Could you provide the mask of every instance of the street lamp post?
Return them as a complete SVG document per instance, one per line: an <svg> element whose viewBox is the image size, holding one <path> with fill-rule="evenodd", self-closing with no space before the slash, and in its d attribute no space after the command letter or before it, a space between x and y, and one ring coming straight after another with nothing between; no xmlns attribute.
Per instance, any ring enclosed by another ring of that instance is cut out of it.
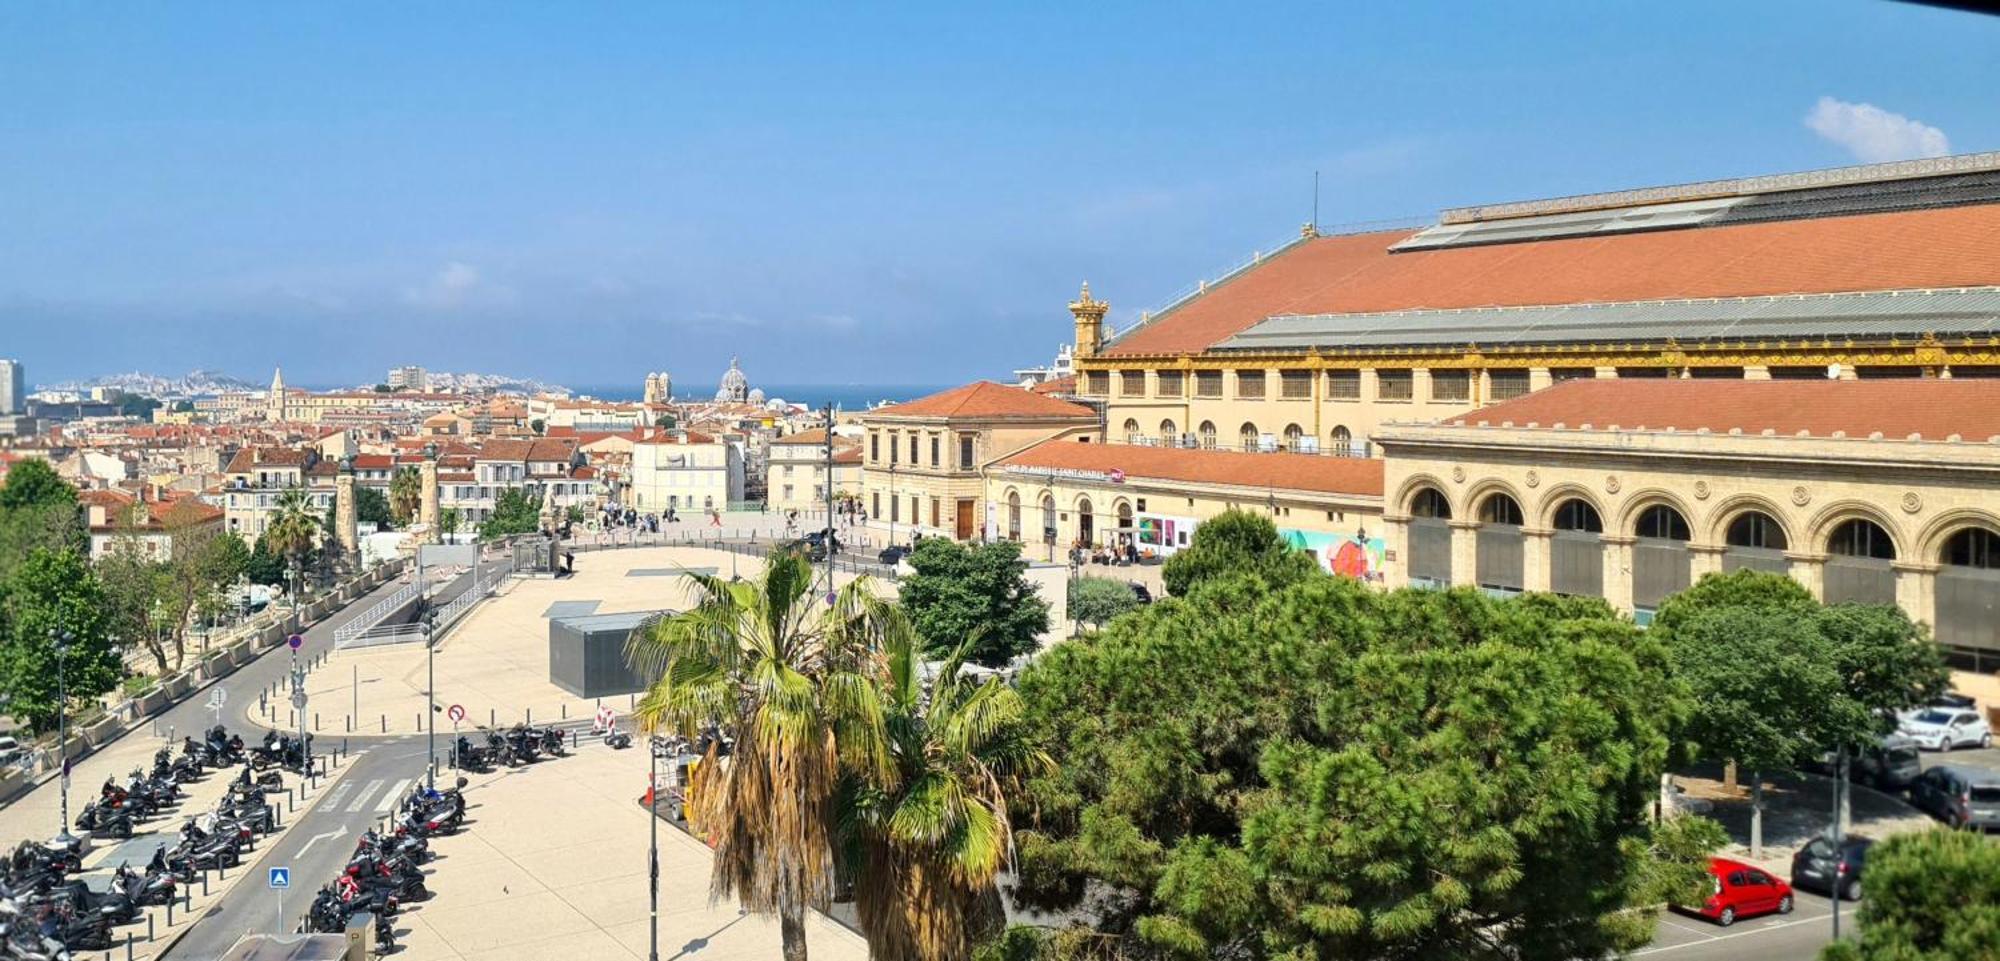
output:
<svg viewBox="0 0 2000 961"><path fill-rule="evenodd" d="M69 817L69 780L70 774L66 729L66 683L65 668L67 650L75 638L72 632L66 629L51 629L51 638L54 643L58 665L58 694L60 777L60 821L55 840L67 849L75 839L68 833Z"/></svg>
<svg viewBox="0 0 2000 961"><path fill-rule="evenodd" d="M658 940L659 865L658 856L658 812L659 762L668 745L663 739L655 735L648 740L651 768L648 793L650 822L649 857L649 881L650 913L649 918L650 938L649 961L659 961Z"/></svg>

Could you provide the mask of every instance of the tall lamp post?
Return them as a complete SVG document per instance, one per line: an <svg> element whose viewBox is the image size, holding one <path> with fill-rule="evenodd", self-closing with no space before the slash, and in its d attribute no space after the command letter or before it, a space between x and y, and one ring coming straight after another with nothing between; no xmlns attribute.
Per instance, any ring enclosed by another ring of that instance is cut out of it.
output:
<svg viewBox="0 0 2000 961"><path fill-rule="evenodd" d="M659 961L658 940L659 867L658 854L658 811L659 763L669 746L666 740L654 735L649 740L649 749L651 768L648 796L649 800L650 830L649 849L650 945L648 961Z"/></svg>
<svg viewBox="0 0 2000 961"><path fill-rule="evenodd" d="M69 832L69 787L70 771L66 730L66 688L65 665L67 651L75 639L74 634L66 629L52 627L50 635L57 655L60 770L60 825L54 840L67 849L73 845L75 839Z"/></svg>

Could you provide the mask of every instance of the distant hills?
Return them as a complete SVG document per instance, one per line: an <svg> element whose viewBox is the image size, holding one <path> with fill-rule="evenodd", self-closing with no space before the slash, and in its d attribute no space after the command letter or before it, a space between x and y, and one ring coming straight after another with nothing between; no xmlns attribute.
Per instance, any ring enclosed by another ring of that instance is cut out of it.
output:
<svg viewBox="0 0 2000 961"><path fill-rule="evenodd" d="M37 384L37 391L86 391L93 388L111 388L138 395L156 398L177 398L214 395L226 392L264 390L268 382L250 382L215 371L197 369L179 377L139 372L119 373L52 384ZM565 387L528 378L478 373L428 372L427 377L430 391L444 393L468 393L501 392L527 394L544 393L568 395L574 392ZM369 390L375 383L356 384L354 389Z"/></svg>
<svg viewBox="0 0 2000 961"><path fill-rule="evenodd" d="M261 387L214 371L198 369L178 377L139 372L122 373L60 383L37 385L38 390L53 391L58 390L81 391L93 388L112 388L139 395L158 398L209 395L230 391L254 390Z"/></svg>

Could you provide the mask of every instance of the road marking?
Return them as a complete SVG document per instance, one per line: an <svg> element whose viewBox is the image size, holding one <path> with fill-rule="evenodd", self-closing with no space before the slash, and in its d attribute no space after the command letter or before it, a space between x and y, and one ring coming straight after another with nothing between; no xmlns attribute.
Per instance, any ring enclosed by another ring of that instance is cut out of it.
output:
<svg viewBox="0 0 2000 961"><path fill-rule="evenodd" d="M344 832L338 830L334 830L315 835L306 842L297 852L296 857L303 858L307 851L315 844L321 840L338 837Z"/></svg>
<svg viewBox="0 0 2000 961"><path fill-rule="evenodd" d="M353 788L350 783L343 782L336 786L325 802L326 806L329 810L337 806L345 796Z"/></svg>
<svg viewBox="0 0 2000 961"><path fill-rule="evenodd" d="M398 781L386 791L375 809L377 813L388 813L397 803L402 796L402 792L411 784L411 779L403 779Z"/></svg>
<svg viewBox="0 0 2000 961"><path fill-rule="evenodd" d="M1699 941L1649 948L1633 952L1631 956L1635 957L1656 954L1691 947L1707 945L1715 941L1726 940L1773 931L1801 924L1826 922L1824 917L1804 917L1773 923L1764 924L1752 929L1741 930L1731 933L1711 936L1705 941Z"/></svg>
<svg viewBox="0 0 2000 961"><path fill-rule="evenodd" d="M354 802L345 809L347 813L358 813L363 809L376 790L382 786L384 782L380 778L369 781L359 792Z"/></svg>

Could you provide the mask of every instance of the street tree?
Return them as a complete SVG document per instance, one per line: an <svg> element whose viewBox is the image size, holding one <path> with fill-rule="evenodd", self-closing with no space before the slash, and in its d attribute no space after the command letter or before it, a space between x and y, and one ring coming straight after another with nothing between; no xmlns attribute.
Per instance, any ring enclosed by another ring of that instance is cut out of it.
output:
<svg viewBox="0 0 2000 961"><path fill-rule="evenodd" d="M0 691L7 696L7 711L39 732L55 726L59 686L72 701L93 698L113 689L124 674L121 658L109 636L104 591L84 558L78 552L37 549L0 584ZM65 652L58 654L56 635L64 631L73 637Z"/></svg>
<svg viewBox="0 0 2000 961"><path fill-rule="evenodd" d="M488 540L507 535L529 533L539 529L541 506L540 494L527 494L522 488L507 488L500 493L492 512L479 528L479 537Z"/></svg>
<svg viewBox="0 0 2000 961"><path fill-rule="evenodd" d="M458 533L462 525L462 514L459 508L455 507L441 508L438 514L438 521L439 533L443 535L450 535Z"/></svg>
<svg viewBox="0 0 2000 961"><path fill-rule="evenodd" d="M1656 838L1647 815L1669 753L1669 733L1688 711L1661 644L1603 606L1536 597L1497 601L1471 591L1382 591L1312 571L1277 589L1255 571L1202 577L1187 592L1115 621L1090 642L1049 649L1018 680L1028 720L1059 769L1034 781L1017 836L1022 905L1088 916L1097 942L1135 957L1304 959L1597 958L1638 947L1650 937L1663 877L1681 879L1717 834ZM1027 957L1056 958L1057 937L1012 936ZM1654 867L1669 852L1679 870Z"/></svg>
<svg viewBox="0 0 2000 961"><path fill-rule="evenodd" d="M750 912L779 917L783 958L794 961L806 959L805 911L828 908L834 890L834 811L844 772L860 772L882 784L895 777L882 729L884 710L877 685L881 633L889 616L864 577L841 588L831 607L819 599L810 562L797 551L776 551L756 579L734 582L704 574L687 575L695 596L687 610L666 615L634 632L626 648L629 661L650 684L633 715L641 729L698 738L715 726L735 740L726 758L713 741L691 788L691 821L713 848L710 896L736 899Z"/></svg>
<svg viewBox="0 0 2000 961"><path fill-rule="evenodd" d="M1809 612L1802 618L1789 611L1750 607L1720 607L1695 611L1675 622L1671 634L1660 634L1668 646L1675 675L1689 690L1694 708L1678 733L1704 757L1746 768L1752 772L1752 856L1761 857L1763 795L1761 772L1789 769L1824 752L1831 732L1850 730L1867 719L1855 717L1852 701L1845 699L1829 645L1817 630Z"/></svg>
<svg viewBox="0 0 2000 961"><path fill-rule="evenodd" d="M1234 508L1198 525L1190 546L1168 558L1163 568L1164 587L1169 595L1185 595L1199 582L1233 572L1250 572L1260 577L1275 588L1297 582L1318 569L1311 556L1290 546L1279 534L1269 517Z"/></svg>
<svg viewBox="0 0 2000 961"><path fill-rule="evenodd" d="M1866 896L1858 908L1859 938L1834 942L1822 950L1821 961L1988 961L2000 957L2000 847L1974 833L1936 829L1894 835L1871 848L1867 857Z"/></svg>
<svg viewBox="0 0 2000 961"><path fill-rule="evenodd" d="M1117 579L1085 576L1072 579L1069 583L1067 594L1067 611L1070 619L1095 628L1100 628L1118 616L1139 606L1138 599L1129 585Z"/></svg>
<svg viewBox="0 0 2000 961"><path fill-rule="evenodd" d="M129 514L117 523L103 553L92 565L104 603L105 625L108 634L123 646L146 649L163 676L170 670L169 658L159 636L156 613L163 608L171 591L171 577L165 564L155 561L131 524Z"/></svg>
<svg viewBox="0 0 2000 961"><path fill-rule="evenodd" d="M1901 608L1893 605L1837 604L1816 610L1813 623L1828 644L1831 658L1849 705L1845 712L1846 728L1827 732L1827 743L1858 750L1874 744L1875 738L1892 730L1894 712L1926 704L1949 687L1950 675L1941 650L1923 625L1913 622Z"/></svg>
<svg viewBox="0 0 2000 961"><path fill-rule="evenodd" d="M284 559L271 547L267 530L267 535L258 537L254 545L244 571L252 583L267 586L276 586L284 584L286 569Z"/></svg>
<svg viewBox="0 0 2000 961"><path fill-rule="evenodd" d="M1029 741L1019 694L997 677L978 681L961 672L962 657L952 658L926 683L915 637L898 611L892 611L884 636L884 656L878 681L889 764L886 778L865 769L850 773L836 805L839 843L852 877L859 921L874 961L955 961L969 957L978 942L998 932L1004 916L995 880L1008 859L1012 799L1023 793L1025 780L1053 769L1053 761Z"/></svg>
<svg viewBox="0 0 2000 961"><path fill-rule="evenodd" d="M392 530L395 526L393 515L387 496L381 491L371 487L356 485L355 491L357 514L357 522L361 524L375 524L378 530Z"/></svg>
<svg viewBox="0 0 2000 961"><path fill-rule="evenodd" d="M961 544L945 538L925 538L906 559L915 572L900 582L899 601L923 642L923 655L934 660L949 656L971 638L975 643L968 659L983 665L998 666L1036 648L1038 634L1048 629L1048 604L1027 579L1020 544L1007 540L984 544Z"/></svg>
<svg viewBox="0 0 2000 961"><path fill-rule="evenodd" d="M421 507L422 491L421 475L416 467L404 467L395 471L391 479L388 496L391 519L397 528L406 527L415 520Z"/></svg>

